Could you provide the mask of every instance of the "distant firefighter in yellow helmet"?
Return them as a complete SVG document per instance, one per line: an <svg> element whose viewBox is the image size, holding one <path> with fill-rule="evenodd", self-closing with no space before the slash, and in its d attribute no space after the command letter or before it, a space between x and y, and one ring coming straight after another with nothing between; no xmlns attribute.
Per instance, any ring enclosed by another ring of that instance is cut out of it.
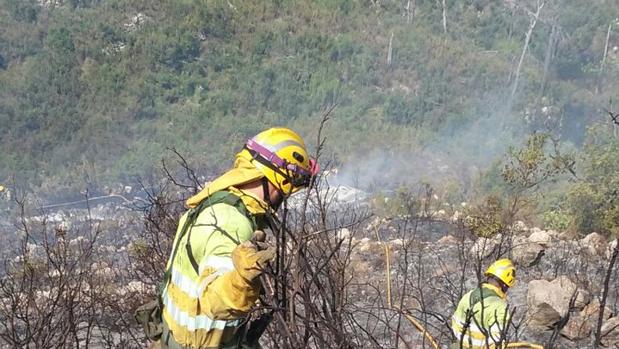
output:
<svg viewBox="0 0 619 349"><path fill-rule="evenodd" d="M200 192L186 201L189 210L181 217L167 265L161 295L161 312L163 323L160 344L162 348L260 348L255 330L248 329L245 317L257 301L261 288L260 277L264 267L275 258L275 249L266 243L256 241L256 236L270 224L268 216L274 213L285 198L291 194L309 185L318 168L314 160L310 158L303 140L298 134L287 128L270 128L248 140L237 155L233 168L216 179ZM248 338L246 333L252 333L254 338Z"/></svg>
<svg viewBox="0 0 619 349"><path fill-rule="evenodd" d="M456 339L449 349L459 349L463 348L480 349L503 348L506 343L505 335L511 320L511 316L506 298L507 292L516 283L516 270L510 259L499 259L490 265L484 274L486 279L481 285L465 294L460 301L452 317L452 330Z"/></svg>

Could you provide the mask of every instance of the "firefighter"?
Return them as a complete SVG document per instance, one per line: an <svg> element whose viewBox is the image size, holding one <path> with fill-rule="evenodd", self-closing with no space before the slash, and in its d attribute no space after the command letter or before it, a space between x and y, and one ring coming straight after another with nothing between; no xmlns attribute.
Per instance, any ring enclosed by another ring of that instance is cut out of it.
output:
<svg viewBox="0 0 619 349"><path fill-rule="evenodd" d="M260 276L264 267L275 258L275 250L272 246L256 242L251 236L268 226L269 218L289 195L309 185L318 168L314 160L309 157L304 141L298 134L287 128L271 128L248 140L237 156L233 168L212 182L199 193L186 202L190 210L181 217L168 262L161 294L163 329L160 340L162 348L260 348L256 338L250 339L246 338L245 318L257 301L261 287Z"/></svg>
<svg viewBox="0 0 619 349"><path fill-rule="evenodd" d="M449 349L471 348L477 349L502 348L506 341L505 336L511 317L506 297L508 291L516 282L516 271L512 262L508 259L499 259L490 265L484 274L487 279L481 285L465 294L460 301L452 317L452 330L456 340Z"/></svg>

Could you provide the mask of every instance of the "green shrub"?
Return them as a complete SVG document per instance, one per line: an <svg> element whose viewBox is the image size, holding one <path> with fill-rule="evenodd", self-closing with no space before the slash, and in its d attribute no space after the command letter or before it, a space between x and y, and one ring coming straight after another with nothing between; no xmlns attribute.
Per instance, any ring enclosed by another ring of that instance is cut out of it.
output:
<svg viewBox="0 0 619 349"><path fill-rule="evenodd" d="M569 212L559 209L555 209L546 211L542 214L542 218L545 229L552 229L558 231L564 231L568 229L572 223L572 218Z"/></svg>
<svg viewBox="0 0 619 349"><path fill-rule="evenodd" d="M602 126L590 128L581 159L583 177L579 182L573 185L568 194L569 211L574 218L574 227L579 233L586 234L594 231L604 233L619 232L619 139L613 135L612 131Z"/></svg>

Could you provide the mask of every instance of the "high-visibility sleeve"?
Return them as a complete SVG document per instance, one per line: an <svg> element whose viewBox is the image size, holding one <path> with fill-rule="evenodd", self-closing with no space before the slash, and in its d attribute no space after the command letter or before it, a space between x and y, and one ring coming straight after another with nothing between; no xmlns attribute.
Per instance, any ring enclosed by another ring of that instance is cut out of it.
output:
<svg viewBox="0 0 619 349"><path fill-rule="evenodd" d="M273 249L258 251L251 242L246 242L236 247L232 254L234 269L214 279L205 289L200 300L203 312L215 319L234 319L248 312L256 302L258 298L261 286L259 278L262 269L268 262L274 258L275 254Z"/></svg>

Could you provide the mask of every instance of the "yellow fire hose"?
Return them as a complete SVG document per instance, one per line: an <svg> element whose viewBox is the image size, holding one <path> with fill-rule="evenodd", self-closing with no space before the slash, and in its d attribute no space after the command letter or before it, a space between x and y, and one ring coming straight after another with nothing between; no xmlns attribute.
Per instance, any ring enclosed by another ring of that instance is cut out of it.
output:
<svg viewBox="0 0 619 349"><path fill-rule="evenodd" d="M386 269L387 291L387 303L389 308L401 313L411 324L427 338L434 349L441 349L437 342L420 322L413 317L392 304L391 284L390 267L390 250L389 245L385 243L381 240L377 229L375 229L377 240L380 244L382 244L385 250ZM512 343L507 343L505 348L520 348L541 349L545 348L541 345L525 342L514 342Z"/></svg>
<svg viewBox="0 0 619 349"><path fill-rule="evenodd" d="M512 343L508 343L506 347L509 348L523 348L540 349L544 349L544 347L542 345L534 344L526 342L514 342Z"/></svg>
<svg viewBox="0 0 619 349"><path fill-rule="evenodd" d="M382 244L385 249L386 267L387 289L387 301L389 308L397 311L404 315L405 318L419 331L429 340L434 349L441 349L436 341L424 327L413 317L411 315L404 312L396 306L393 306L392 302L391 289L390 262L390 250L388 244L383 243L379 235L377 230L375 230L376 236L378 241Z"/></svg>

